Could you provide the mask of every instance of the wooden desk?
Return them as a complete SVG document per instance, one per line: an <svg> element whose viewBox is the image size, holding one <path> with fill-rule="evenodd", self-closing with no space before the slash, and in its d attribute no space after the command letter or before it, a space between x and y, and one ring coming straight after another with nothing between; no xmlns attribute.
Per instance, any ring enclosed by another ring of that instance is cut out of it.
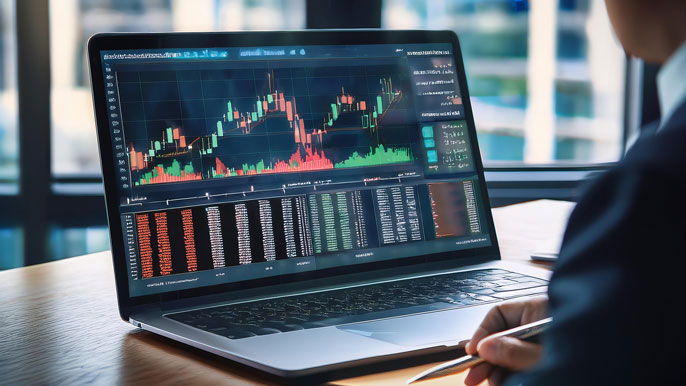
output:
<svg viewBox="0 0 686 386"><path fill-rule="evenodd" d="M117 310L110 252L102 252L34 266L0 272L0 384L153 384L242 385L271 384L256 377L254 373L240 369L232 362L135 328L119 319ZM529 251L552 239L558 239L573 204L546 200L495 209L494 215L503 258L533 264L529 259ZM404 385L406 379L432 365L424 365L411 368L337 381L331 384L342 385ZM427 386L462 384L464 373L426 383Z"/></svg>

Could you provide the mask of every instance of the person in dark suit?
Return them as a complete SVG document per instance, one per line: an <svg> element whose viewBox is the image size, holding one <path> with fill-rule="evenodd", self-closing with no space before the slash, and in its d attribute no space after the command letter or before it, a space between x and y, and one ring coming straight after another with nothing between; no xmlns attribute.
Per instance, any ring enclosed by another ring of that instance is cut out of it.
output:
<svg viewBox="0 0 686 386"><path fill-rule="evenodd" d="M654 134L641 136L620 163L589 185L570 217L563 243L549 286L548 296L498 305L488 314L465 349L470 354L478 354L488 361L471 369L466 379L467 385L475 385L486 379L494 386L504 383L508 385L683 385L686 318L679 310L684 306L686 279L686 0L606 0L607 10L616 33L627 53L662 65L657 81L662 120ZM553 324L543 336L541 344L520 341L514 338L488 338L492 333L543 318L552 314Z"/></svg>

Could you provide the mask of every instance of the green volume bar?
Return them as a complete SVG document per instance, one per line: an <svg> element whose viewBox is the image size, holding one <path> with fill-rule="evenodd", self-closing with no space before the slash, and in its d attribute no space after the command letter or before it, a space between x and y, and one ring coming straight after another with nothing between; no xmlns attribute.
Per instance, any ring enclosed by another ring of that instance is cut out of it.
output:
<svg viewBox="0 0 686 386"><path fill-rule="evenodd" d="M365 155L361 155L357 152L355 152L347 159L334 165L335 168L342 168L383 165L388 164L412 162L414 159L409 149L405 148L400 148L396 149L392 148L387 149L382 145L380 145L376 148L370 148L370 152Z"/></svg>
<svg viewBox="0 0 686 386"><path fill-rule="evenodd" d="M254 172L257 174L261 174L264 170L265 169L265 165L264 160L260 160L257 164L253 165L245 164L242 165L242 169L245 175L249 174L250 172Z"/></svg>
<svg viewBox="0 0 686 386"><path fill-rule="evenodd" d="M181 170L181 165L178 160L174 159L171 166L164 168L164 173L171 176L180 177L182 176ZM155 178L159 176L158 171L158 167L163 166L160 163L157 167L153 168L151 172L147 172L136 184L137 185L148 184ZM189 175L195 172L191 162L183 167L183 171L185 175Z"/></svg>

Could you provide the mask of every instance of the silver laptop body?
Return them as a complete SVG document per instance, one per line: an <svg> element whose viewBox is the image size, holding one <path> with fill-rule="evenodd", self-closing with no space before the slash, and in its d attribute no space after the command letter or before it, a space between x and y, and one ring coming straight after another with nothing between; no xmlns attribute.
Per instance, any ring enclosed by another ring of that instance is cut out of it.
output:
<svg viewBox="0 0 686 386"><path fill-rule="evenodd" d="M99 34L89 40L89 55L120 317L138 327L280 377L303 377L386 361L449 351L464 345L489 309L507 299L545 293L548 271L501 261L487 193L458 39L449 31L334 31L148 34ZM341 314L314 328L307 320L310 309L277 308L287 299L294 305L301 299L340 299L346 291L359 294L367 290L384 293L397 307L353 305L356 314ZM259 313L277 306L275 318L304 320L287 331L257 330L233 339L201 324L185 323L183 318L214 318L217 310L239 310L252 320L270 321ZM419 302L407 283L436 284L449 279L459 284L463 298L426 300L434 295L423 293ZM493 274L505 275L496 283L512 290L471 292L466 285L494 280ZM536 285L512 284L510 279ZM402 303L406 295L416 303Z"/></svg>

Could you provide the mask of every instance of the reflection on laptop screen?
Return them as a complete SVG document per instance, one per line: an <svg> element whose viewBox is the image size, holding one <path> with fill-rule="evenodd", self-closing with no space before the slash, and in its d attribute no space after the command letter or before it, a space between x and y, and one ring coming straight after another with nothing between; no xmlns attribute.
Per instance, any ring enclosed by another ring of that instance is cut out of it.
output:
<svg viewBox="0 0 686 386"><path fill-rule="evenodd" d="M109 123L112 137L131 297L264 277L486 246L491 245L474 159L451 44L409 44L405 45L315 46L102 51Z"/></svg>

